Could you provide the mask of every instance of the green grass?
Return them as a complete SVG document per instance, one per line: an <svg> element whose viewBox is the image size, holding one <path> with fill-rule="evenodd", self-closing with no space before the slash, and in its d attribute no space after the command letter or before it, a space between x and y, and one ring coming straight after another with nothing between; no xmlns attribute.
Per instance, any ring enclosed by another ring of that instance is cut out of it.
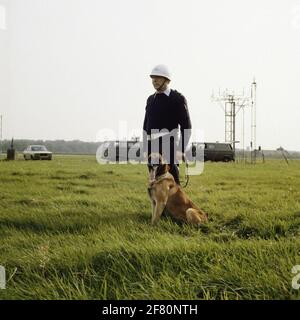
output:
<svg viewBox="0 0 300 320"><path fill-rule="evenodd" d="M151 206L146 192L147 182L147 170L145 165L99 165L92 156L54 156L54 161L0 161L0 265L5 266L7 274L7 289L0 291L0 299L299 299L300 291L292 288L292 267L300 262L300 161L292 161L288 167L284 161L275 160L253 166L242 164L206 163L203 174L191 177L186 191L194 202L209 213L210 223L200 228L178 224L168 218L163 218L156 227L150 226Z"/></svg>

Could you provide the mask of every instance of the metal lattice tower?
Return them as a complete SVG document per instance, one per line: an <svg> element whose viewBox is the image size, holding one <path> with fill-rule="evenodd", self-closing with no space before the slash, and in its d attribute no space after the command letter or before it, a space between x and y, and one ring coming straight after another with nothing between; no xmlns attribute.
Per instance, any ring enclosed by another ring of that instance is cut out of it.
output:
<svg viewBox="0 0 300 320"><path fill-rule="evenodd" d="M235 139L235 104L234 97L233 95L229 95L227 100L225 100L225 142L233 143L232 142L236 140Z"/></svg>
<svg viewBox="0 0 300 320"><path fill-rule="evenodd" d="M251 85L251 140L250 144L251 150L251 162L254 163L256 162L256 87L257 85L255 79L254 79Z"/></svg>
<svg viewBox="0 0 300 320"><path fill-rule="evenodd" d="M241 95L237 95L233 92L229 93L227 89L222 95L219 91L219 95L216 97L212 94L212 101L219 103L225 114L225 142L231 143L235 154L235 144L239 141L236 141L236 131L235 127L236 123L236 116L240 109L245 107L249 102L249 98L243 94Z"/></svg>

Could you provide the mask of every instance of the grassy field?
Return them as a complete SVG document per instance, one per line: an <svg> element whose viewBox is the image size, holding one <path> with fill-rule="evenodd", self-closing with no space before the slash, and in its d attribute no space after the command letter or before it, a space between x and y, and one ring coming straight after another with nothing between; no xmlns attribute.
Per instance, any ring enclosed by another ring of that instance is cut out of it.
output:
<svg viewBox="0 0 300 320"><path fill-rule="evenodd" d="M0 265L5 266L7 274L7 288L0 291L0 299L299 299L300 291L292 288L292 267L300 263L300 161L291 161L289 167L283 160L275 160L254 166L242 164L207 163L202 175L191 177L186 191L194 202L209 213L210 223L200 228L174 223L170 218L163 218L155 228L150 225L151 206L146 193L147 182L145 165L98 165L93 156L54 156L54 161L28 161L20 160L12 162L0 161Z"/></svg>

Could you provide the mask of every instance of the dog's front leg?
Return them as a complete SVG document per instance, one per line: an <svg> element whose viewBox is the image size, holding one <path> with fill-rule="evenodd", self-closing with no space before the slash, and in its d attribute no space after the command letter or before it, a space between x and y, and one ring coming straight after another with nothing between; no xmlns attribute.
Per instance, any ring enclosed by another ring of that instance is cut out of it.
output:
<svg viewBox="0 0 300 320"><path fill-rule="evenodd" d="M154 215L155 210L156 202L153 196L152 191L152 187L149 187L148 190L148 194L151 202L152 212L152 217L153 219Z"/></svg>
<svg viewBox="0 0 300 320"><path fill-rule="evenodd" d="M163 189L159 191L158 193L156 189L155 199L156 197L154 212L152 215L152 220L151 222L153 226L160 218L162 214L167 203L168 195L168 193L166 189Z"/></svg>
<svg viewBox="0 0 300 320"><path fill-rule="evenodd" d="M157 200L154 208L154 211L152 215L152 222L151 220L152 225L156 224L157 222L160 218L166 205L165 203L159 202Z"/></svg>
<svg viewBox="0 0 300 320"><path fill-rule="evenodd" d="M156 201L155 200L151 200L152 210L152 221L154 218L156 205Z"/></svg>

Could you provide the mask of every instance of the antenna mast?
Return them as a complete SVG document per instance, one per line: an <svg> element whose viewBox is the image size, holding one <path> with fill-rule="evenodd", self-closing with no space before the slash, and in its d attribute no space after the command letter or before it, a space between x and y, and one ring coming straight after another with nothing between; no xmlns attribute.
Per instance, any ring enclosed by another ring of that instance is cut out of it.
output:
<svg viewBox="0 0 300 320"><path fill-rule="evenodd" d="M245 106L248 102L249 98L243 94L241 95L237 95L232 92L230 93L227 88L226 91L216 97L212 94L212 101L218 102L221 106L225 113L225 142L231 143L235 155L235 144L237 143L236 138L236 116L240 109L244 109ZM223 106L224 103L224 108Z"/></svg>
<svg viewBox="0 0 300 320"><path fill-rule="evenodd" d="M218 102L221 107L225 113L225 142L231 143L235 155L235 144L239 141L236 141L236 131L235 127L236 123L236 115L242 108L242 149L243 147L242 154L243 160L245 161L245 107L251 107L251 139L250 143L251 157L251 163L256 163L256 97L256 89L257 85L255 79L254 79L251 85L251 93L245 94L245 89L241 95L236 94L232 91L231 93L227 88L221 95L220 89L217 97L212 93L211 100L215 102Z"/></svg>
<svg viewBox="0 0 300 320"><path fill-rule="evenodd" d="M252 84L251 85L251 141L250 145L251 149L251 162L254 163L256 162L256 89L257 85L254 77Z"/></svg>

